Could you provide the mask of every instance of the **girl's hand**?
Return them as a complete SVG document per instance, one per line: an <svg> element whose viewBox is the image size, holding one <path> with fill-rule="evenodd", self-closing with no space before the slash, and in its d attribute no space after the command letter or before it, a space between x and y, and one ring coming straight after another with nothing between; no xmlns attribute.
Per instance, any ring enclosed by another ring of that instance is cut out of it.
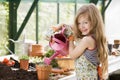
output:
<svg viewBox="0 0 120 80"><path fill-rule="evenodd" d="M62 29L62 27L66 27L64 25L66 24L59 24L56 26L52 26L53 31L56 32Z"/></svg>
<svg viewBox="0 0 120 80"><path fill-rule="evenodd" d="M52 28L54 31L54 32L58 31L62 29L62 27L71 27L72 29L73 26L65 24L61 23L63 24L59 24L56 26L52 26Z"/></svg>
<svg viewBox="0 0 120 80"><path fill-rule="evenodd" d="M68 41L74 41L74 36L72 35L68 37Z"/></svg>
<svg viewBox="0 0 120 80"><path fill-rule="evenodd" d="M54 32L58 31L57 27L53 26L51 28L53 31Z"/></svg>

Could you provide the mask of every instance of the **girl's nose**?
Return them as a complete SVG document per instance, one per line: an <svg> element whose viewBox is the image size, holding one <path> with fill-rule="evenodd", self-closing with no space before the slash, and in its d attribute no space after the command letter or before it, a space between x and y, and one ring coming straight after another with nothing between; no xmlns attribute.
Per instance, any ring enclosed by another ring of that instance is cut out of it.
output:
<svg viewBox="0 0 120 80"><path fill-rule="evenodd" d="M84 27L84 23L81 23L81 25L80 25L83 29Z"/></svg>

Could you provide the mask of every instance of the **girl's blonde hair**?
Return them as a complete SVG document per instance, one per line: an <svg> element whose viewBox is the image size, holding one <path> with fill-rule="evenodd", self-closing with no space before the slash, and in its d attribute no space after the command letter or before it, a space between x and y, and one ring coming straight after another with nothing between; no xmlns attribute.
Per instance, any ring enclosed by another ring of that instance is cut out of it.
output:
<svg viewBox="0 0 120 80"><path fill-rule="evenodd" d="M91 23L91 27L90 34L94 34L95 36L95 38L97 42L96 42L98 49L98 57L100 61L100 63L102 66L102 77L104 77L104 78L108 76L108 52L107 41L105 36L104 25L101 14L100 12L94 4L90 3L90 4L82 6L83 7L79 7L81 8L79 9L75 18L74 27L74 29L73 29L75 33L75 37L77 38L81 38L83 37L82 34L78 28L78 17L82 15L84 16L88 16L88 18Z"/></svg>

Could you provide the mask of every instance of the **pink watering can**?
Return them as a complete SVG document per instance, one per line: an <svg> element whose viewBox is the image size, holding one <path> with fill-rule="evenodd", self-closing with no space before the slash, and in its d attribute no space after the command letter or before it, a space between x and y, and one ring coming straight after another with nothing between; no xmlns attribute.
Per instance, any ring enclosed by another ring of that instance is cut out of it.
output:
<svg viewBox="0 0 120 80"><path fill-rule="evenodd" d="M60 54L64 56L66 56L68 53L68 40L64 33L65 31L65 27L62 27L61 31L58 33L53 35L53 37L52 35L49 43L50 47L56 52L49 58L45 58L44 61L45 64L49 65L54 58Z"/></svg>

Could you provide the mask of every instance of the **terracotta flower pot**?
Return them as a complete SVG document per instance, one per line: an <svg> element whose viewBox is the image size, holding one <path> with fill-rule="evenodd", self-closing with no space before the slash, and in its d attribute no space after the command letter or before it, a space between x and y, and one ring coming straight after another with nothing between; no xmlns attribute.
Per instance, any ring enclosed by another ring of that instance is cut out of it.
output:
<svg viewBox="0 0 120 80"><path fill-rule="evenodd" d="M51 72L52 66L48 65L36 65L36 69L38 78L38 80L49 80L49 75Z"/></svg>
<svg viewBox="0 0 120 80"><path fill-rule="evenodd" d="M28 70L29 64L29 60L21 59L20 60L20 69Z"/></svg>
<svg viewBox="0 0 120 80"><path fill-rule="evenodd" d="M36 57L34 56L39 56L39 57L43 56L43 53L44 49L43 51L43 46L39 44L35 44L30 47L32 47L30 53L29 51L29 56Z"/></svg>

